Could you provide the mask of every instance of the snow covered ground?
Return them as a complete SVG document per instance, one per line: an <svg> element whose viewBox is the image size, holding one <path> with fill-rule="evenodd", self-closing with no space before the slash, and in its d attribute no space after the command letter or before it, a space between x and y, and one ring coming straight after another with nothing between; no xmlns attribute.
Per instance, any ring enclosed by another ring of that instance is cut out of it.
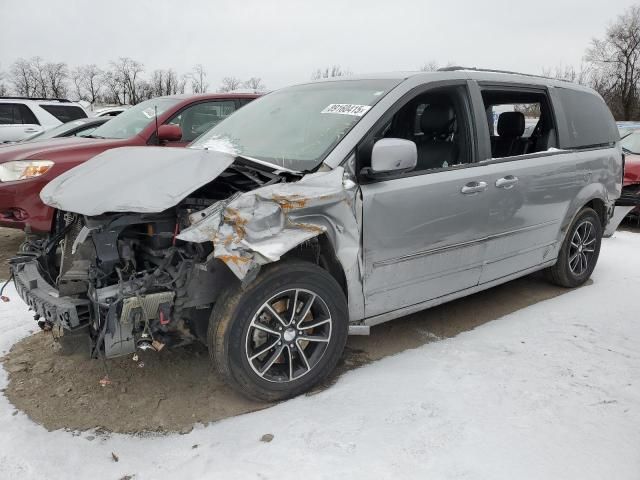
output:
<svg viewBox="0 0 640 480"><path fill-rule="evenodd" d="M640 235L618 231L615 237L604 241L600 261L593 277L593 284L537 304L447 340L439 341L405 352L343 375L333 387L316 395L294 399L272 408L197 428L190 434L143 438L115 435L86 439L96 433L48 432L14 410L5 397L0 396L0 479L118 479L131 474L136 479L193 479L355 478L506 479L639 479L640 473L640 324L636 310L640 288ZM13 302L0 305L0 352L6 352L14 342L27 334L33 323L24 306L13 296ZM275 436L269 444L259 440L267 432ZM7 375L0 370L0 388L6 385ZM112 452L120 458L114 462Z"/></svg>

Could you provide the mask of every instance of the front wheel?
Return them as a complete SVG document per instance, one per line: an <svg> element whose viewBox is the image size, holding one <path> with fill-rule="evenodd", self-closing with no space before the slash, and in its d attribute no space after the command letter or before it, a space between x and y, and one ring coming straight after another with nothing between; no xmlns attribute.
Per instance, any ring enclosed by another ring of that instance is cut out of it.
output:
<svg viewBox="0 0 640 480"><path fill-rule="evenodd" d="M590 208L584 208L577 215L570 227L560 250L556 264L547 270L547 275L552 282L560 286L571 288L584 284L590 277L596 265L599 255L602 237L602 225L596 212Z"/></svg>
<svg viewBox="0 0 640 480"><path fill-rule="evenodd" d="M237 287L222 294L212 313L208 334L208 343L210 355L221 374L232 387L244 395L257 400L275 401L291 397L307 391L328 376L335 367L344 349L348 331L348 311L345 295L336 280L326 271L314 264L301 261L286 261L265 268L245 290Z"/></svg>

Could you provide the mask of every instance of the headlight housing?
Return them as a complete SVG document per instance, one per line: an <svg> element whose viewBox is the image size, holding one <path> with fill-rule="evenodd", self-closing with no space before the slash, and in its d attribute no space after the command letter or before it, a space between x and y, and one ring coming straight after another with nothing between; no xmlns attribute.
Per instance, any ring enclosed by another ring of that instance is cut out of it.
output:
<svg viewBox="0 0 640 480"><path fill-rule="evenodd" d="M12 161L0 164L0 182L6 182L26 179L39 176L47 172L54 164L54 162L47 160L20 160L18 161Z"/></svg>

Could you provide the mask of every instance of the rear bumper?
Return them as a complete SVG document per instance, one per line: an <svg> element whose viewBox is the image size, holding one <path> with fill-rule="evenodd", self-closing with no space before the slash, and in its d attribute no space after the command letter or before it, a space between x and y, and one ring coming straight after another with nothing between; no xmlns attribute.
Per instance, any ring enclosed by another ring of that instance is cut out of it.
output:
<svg viewBox="0 0 640 480"><path fill-rule="evenodd" d="M44 320L63 327L68 330L75 330L83 327L88 323L90 315L90 301L66 297L60 298L57 290L53 287L42 277L37 260L25 257L12 260L11 267L17 292L26 304L38 315Z"/></svg>

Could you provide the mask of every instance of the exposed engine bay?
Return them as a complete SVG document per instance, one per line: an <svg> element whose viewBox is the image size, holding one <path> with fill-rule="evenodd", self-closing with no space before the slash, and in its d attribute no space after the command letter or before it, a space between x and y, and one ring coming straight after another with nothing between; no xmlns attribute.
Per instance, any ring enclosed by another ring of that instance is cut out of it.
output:
<svg viewBox="0 0 640 480"><path fill-rule="evenodd" d="M36 308L41 325L48 327L57 320L67 330L89 329L93 358L103 354L108 358L133 353L137 348L160 350L166 346L175 346L205 338L212 305L223 286L239 281L224 263L212 256L213 241L193 242L179 240L178 235L195 221L217 209L221 211L242 193L258 188L299 179L297 175L272 171L238 159L214 180L193 192L174 207L159 213L119 213L91 216L59 211L51 238L32 241L25 247L29 254L13 259L17 269L24 268L24 260L35 260L45 281L57 290L59 298L70 298L76 303L75 315L60 315L59 308L57 318L49 318ZM33 289L33 284L23 287Z"/></svg>

